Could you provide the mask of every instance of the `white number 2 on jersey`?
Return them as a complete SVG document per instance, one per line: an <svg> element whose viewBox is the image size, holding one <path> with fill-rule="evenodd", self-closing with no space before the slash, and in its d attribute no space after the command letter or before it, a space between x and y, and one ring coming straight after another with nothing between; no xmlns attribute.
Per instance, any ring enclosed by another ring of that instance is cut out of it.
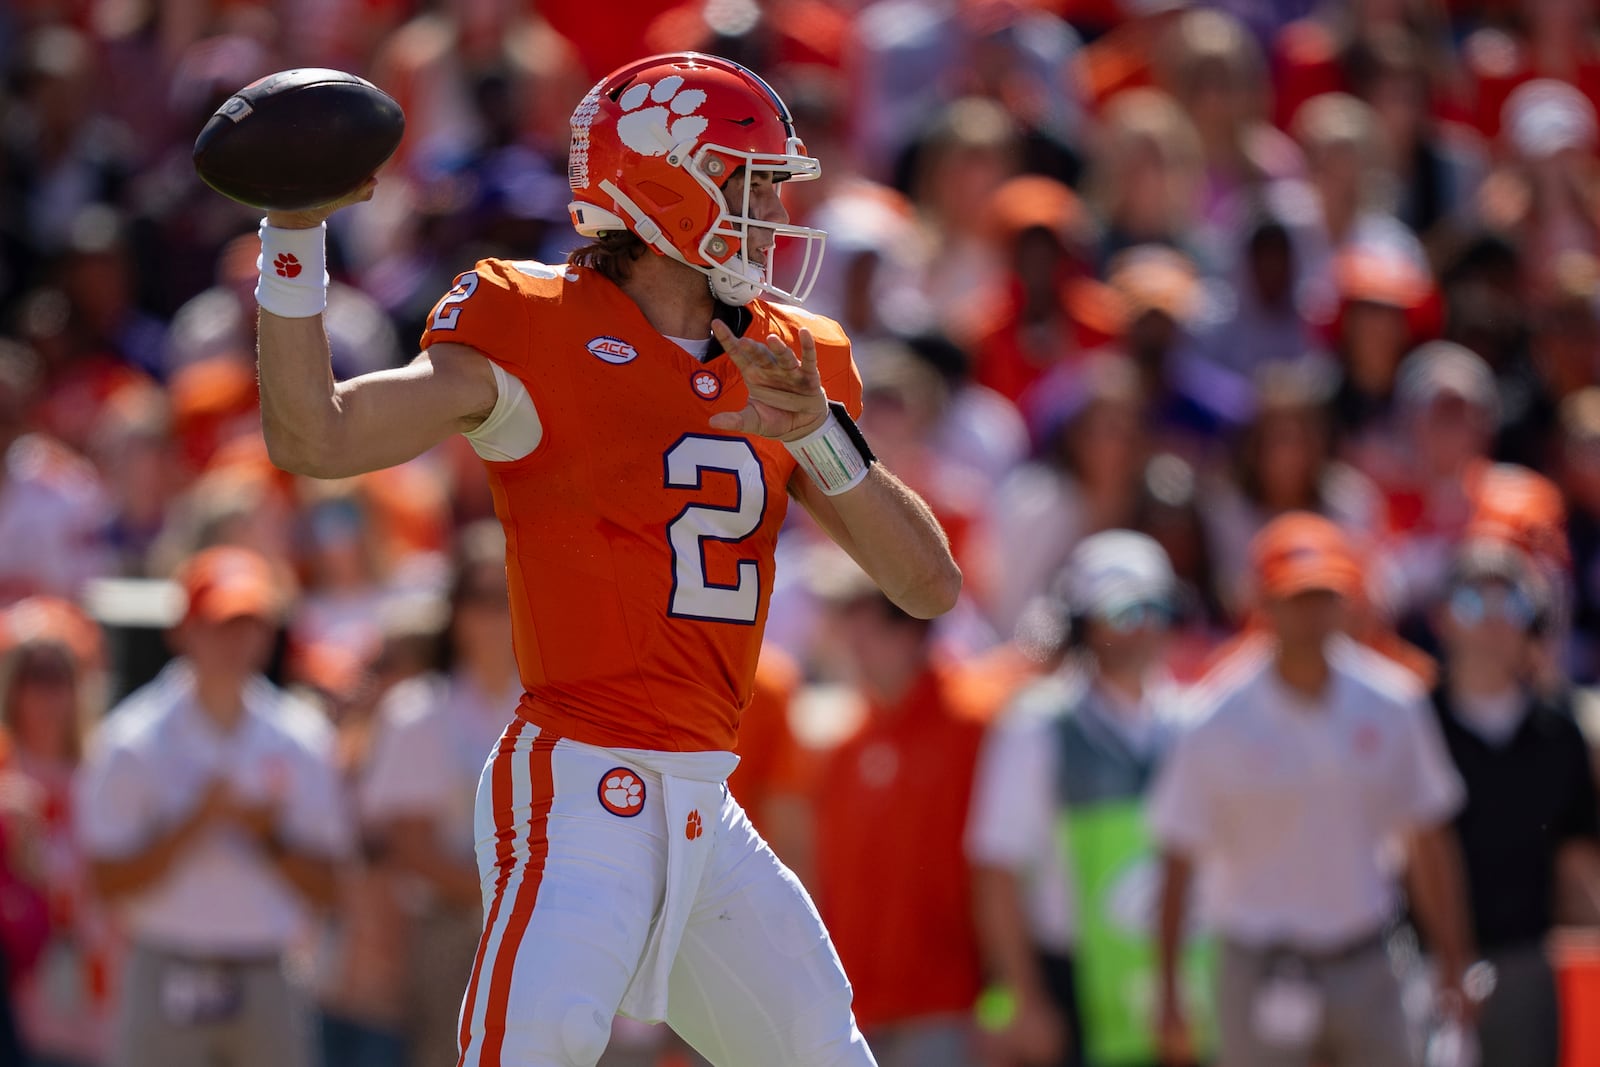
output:
<svg viewBox="0 0 1600 1067"><path fill-rule="evenodd" d="M462 309L451 305L459 305L471 297L480 283L476 271L470 271L461 275L452 289L441 301L432 322L432 330L450 330L456 328Z"/></svg>
<svg viewBox="0 0 1600 1067"><path fill-rule="evenodd" d="M665 486L671 489L701 489L704 471L729 472L737 477L740 489L733 508L689 503L666 528L673 558L674 582L669 605L670 616L750 625L756 621L760 598L759 566L755 559L740 559L737 564L738 581L732 585L713 584L707 578L704 551L706 541L739 542L756 532L764 516L766 489L760 461L750 443L743 439L686 434L665 455Z"/></svg>

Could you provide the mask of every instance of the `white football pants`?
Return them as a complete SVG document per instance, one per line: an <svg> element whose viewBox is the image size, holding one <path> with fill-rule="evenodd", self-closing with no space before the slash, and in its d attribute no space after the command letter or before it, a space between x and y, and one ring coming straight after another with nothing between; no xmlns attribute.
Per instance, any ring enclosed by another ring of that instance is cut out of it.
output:
<svg viewBox="0 0 1600 1067"><path fill-rule="evenodd" d="M764 843L725 786L715 787L719 810L693 813L684 826L668 825L662 778L621 753L540 734L537 727L519 720L508 727L485 766L476 799L477 856L484 887L485 927L461 1010L459 1067L593 1067L607 1045L612 1023L646 952L667 891L669 833L708 848L668 976L666 1017L670 1026L717 1067L876 1067L852 1015L850 985L814 906L804 888Z"/></svg>

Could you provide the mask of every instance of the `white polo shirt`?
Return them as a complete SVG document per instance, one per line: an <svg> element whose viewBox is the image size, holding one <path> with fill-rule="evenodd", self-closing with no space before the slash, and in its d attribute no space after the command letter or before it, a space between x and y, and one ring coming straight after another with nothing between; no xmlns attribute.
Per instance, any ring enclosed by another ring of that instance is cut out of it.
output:
<svg viewBox="0 0 1600 1067"><path fill-rule="evenodd" d="M497 741L514 717L521 686L497 697L486 694L460 674L447 679L432 675L403 682L384 697L380 711L379 729L358 791L360 818L370 826L400 816L427 816L442 830L440 843L448 852L469 860L475 856L474 809L479 777Z"/></svg>
<svg viewBox="0 0 1600 1067"><path fill-rule="evenodd" d="M231 732L222 732L194 703L192 673L181 658L113 710L98 730L79 778L76 811L79 832L91 859L115 859L133 854L188 816L212 781L227 780L245 801L275 800L281 814L279 832L293 847L337 859L349 854L352 836L332 758L333 730L320 713L259 678L247 685L243 718ZM309 916L299 896L245 831L217 825L190 844L160 881L120 901L128 930L135 943L196 955L252 955L280 951L302 930Z"/></svg>
<svg viewBox="0 0 1600 1067"><path fill-rule="evenodd" d="M1150 803L1151 826L1162 845L1190 855L1201 865L1210 923L1228 938L1249 945L1286 944L1312 951L1340 947L1377 929L1391 916L1396 897L1394 874L1383 861L1382 848L1400 832L1447 822L1461 806L1465 794L1417 681L1400 667L1343 637L1330 646L1331 676L1326 694L1311 704L1280 681L1266 642L1226 666L1207 689L1203 721L1181 739L1159 774Z"/></svg>

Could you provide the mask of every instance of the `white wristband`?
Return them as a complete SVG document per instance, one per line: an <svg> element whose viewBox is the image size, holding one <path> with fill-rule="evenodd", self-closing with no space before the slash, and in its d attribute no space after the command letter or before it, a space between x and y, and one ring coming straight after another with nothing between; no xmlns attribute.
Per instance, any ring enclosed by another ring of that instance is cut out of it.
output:
<svg viewBox="0 0 1600 1067"><path fill-rule="evenodd" d="M263 219L259 231L262 251L256 265L260 274L256 293L257 302L262 309L284 318L306 318L321 314L326 308L329 277L326 270L325 223L313 228L291 229L272 227Z"/></svg>
<svg viewBox="0 0 1600 1067"><path fill-rule="evenodd" d="M840 423L831 410L821 426L801 439L783 442L799 465L827 496L838 495L858 485L867 475L870 463L861 453L848 431Z"/></svg>

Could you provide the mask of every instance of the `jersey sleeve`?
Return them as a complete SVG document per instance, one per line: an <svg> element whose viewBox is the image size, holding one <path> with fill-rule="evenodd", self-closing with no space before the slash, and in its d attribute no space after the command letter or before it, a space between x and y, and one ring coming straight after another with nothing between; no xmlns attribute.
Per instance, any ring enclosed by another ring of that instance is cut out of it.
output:
<svg viewBox="0 0 1600 1067"><path fill-rule="evenodd" d="M843 329L835 320L794 307L785 307L781 318L787 330L793 330L791 343L795 351L799 351L798 330L804 328L810 332L817 346L818 368L824 390L830 400L841 402L852 417L859 419L862 413L862 380L853 359L850 342Z"/></svg>
<svg viewBox="0 0 1600 1067"><path fill-rule="evenodd" d="M850 345L841 332L839 342L825 347L819 342L818 357L818 366L825 392L830 400L841 402L854 419L859 419L862 414L863 389L861 376L852 356Z"/></svg>
<svg viewBox="0 0 1600 1067"><path fill-rule="evenodd" d="M518 286L512 268L501 260L481 260L474 269L458 275L453 286L430 312L421 340L422 349L441 343L456 343L474 348L516 377L525 380L531 376L531 317L528 299Z"/></svg>

